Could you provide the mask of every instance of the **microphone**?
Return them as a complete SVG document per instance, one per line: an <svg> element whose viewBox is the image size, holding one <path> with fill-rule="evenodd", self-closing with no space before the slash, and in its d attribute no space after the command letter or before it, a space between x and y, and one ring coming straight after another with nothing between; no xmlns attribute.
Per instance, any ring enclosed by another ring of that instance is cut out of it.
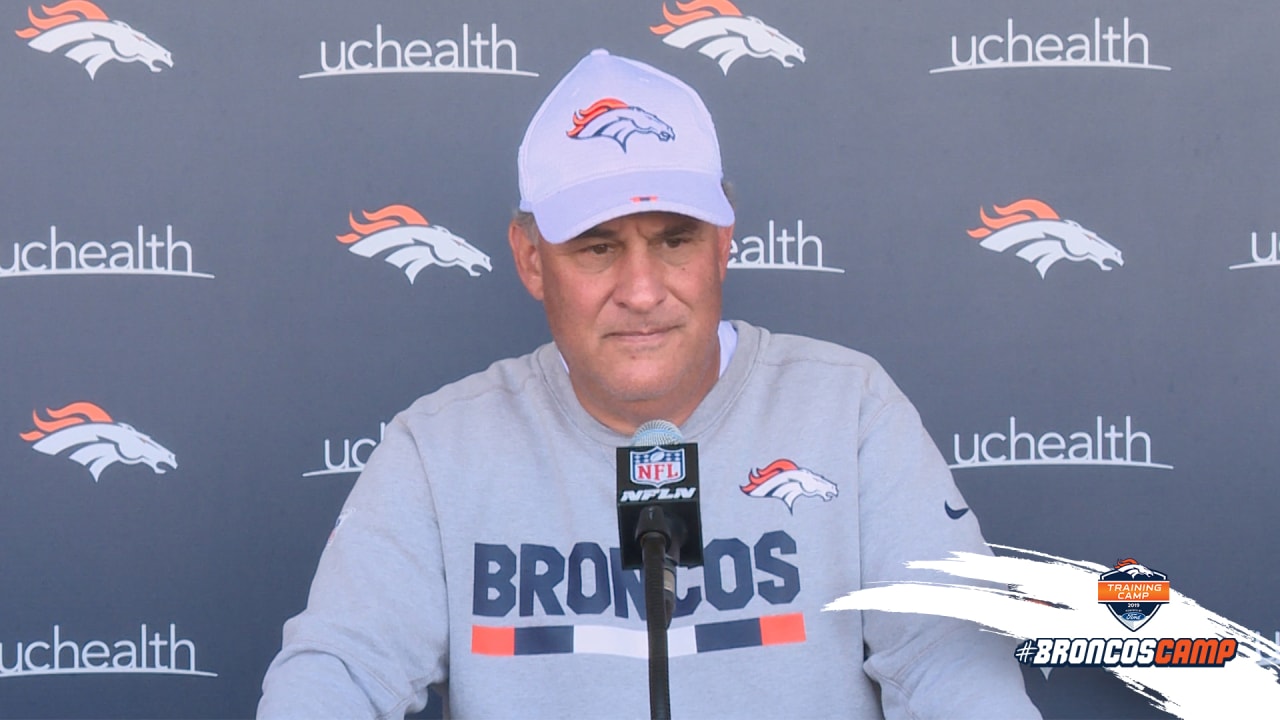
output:
<svg viewBox="0 0 1280 720"><path fill-rule="evenodd" d="M696 443L682 443L683 437L676 425L664 420L652 420L642 424L634 434L629 446L617 449L617 502L622 568L627 569L643 569L645 539L661 538L663 557L663 589L666 614L663 625L668 627L674 610L676 586L675 566L695 567L703 565L703 548L700 512L698 458Z"/></svg>

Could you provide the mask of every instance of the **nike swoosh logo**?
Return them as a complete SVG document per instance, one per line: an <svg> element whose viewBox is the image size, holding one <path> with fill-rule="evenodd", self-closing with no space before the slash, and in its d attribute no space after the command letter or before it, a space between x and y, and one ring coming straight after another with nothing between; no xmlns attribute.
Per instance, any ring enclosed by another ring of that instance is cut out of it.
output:
<svg viewBox="0 0 1280 720"><path fill-rule="evenodd" d="M949 504L949 502L944 502L944 507L947 515L952 519L959 519L969 512L969 508L953 509Z"/></svg>

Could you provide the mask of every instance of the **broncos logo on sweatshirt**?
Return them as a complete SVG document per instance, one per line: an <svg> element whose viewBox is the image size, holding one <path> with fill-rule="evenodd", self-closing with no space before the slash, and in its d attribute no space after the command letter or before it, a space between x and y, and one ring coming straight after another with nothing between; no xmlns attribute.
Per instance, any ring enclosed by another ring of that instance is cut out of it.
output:
<svg viewBox="0 0 1280 720"><path fill-rule="evenodd" d="M106 411L92 402L75 402L58 409L46 409L46 418L42 418L33 410L32 417L37 429L19 435L22 439L31 442L34 450L54 457L69 450L68 458L87 467L97 483L104 468L116 463L147 464L157 474L163 474L168 469L176 469L177 463L173 453L130 425L114 422Z"/></svg>
<svg viewBox="0 0 1280 720"><path fill-rule="evenodd" d="M772 57L788 68L793 67L792 60L805 61L803 48L774 28L755 17L745 16L730 0L692 0L675 4L679 12L672 12L664 2L663 11L666 23L649 27L652 32L663 37L663 43L683 49L700 44L698 52L716 61L726 75L731 65L742 57L767 58Z"/></svg>
<svg viewBox="0 0 1280 720"><path fill-rule="evenodd" d="M787 507L790 512L794 513L794 504L801 497L818 497L825 501L829 501L838 495L838 488L834 483L814 471L797 466L793 461L784 458L776 460L764 468L754 470L749 473L749 483L740 487L741 491L751 497L771 497L781 500Z"/></svg>
<svg viewBox="0 0 1280 720"><path fill-rule="evenodd" d="M604 137L614 140L626 151L628 141L633 135L640 134L654 135L661 143L675 139L675 130L659 117L638 107L630 105L616 98L604 98L595 102L587 108L574 112L573 127L565 133L572 139L586 139Z"/></svg>
<svg viewBox="0 0 1280 720"><path fill-rule="evenodd" d="M354 220L354 216L349 213L349 222L353 232L337 236L337 240L348 247L352 253L368 258L390 251L384 260L404 271L411 284L422 270L432 265L461 268L473 277L480 276L480 270L491 271L490 257L442 226L431 226L420 212L407 205L393 204L372 212L363 211L364 223Z"/></svg>
<svg viewBox="0 0 1280 720"><path fill-rule="evenodd" d="M981 247L1000 252L1019 246L1015 254L1027 262L1032 263L1043 278L1052 265L1064 259L1076 262L1092 261L1105 271L1112 269L1108 262L1120 267L1124 264L1120 250L1074 221L1061 218L1053 208L1040 200L1026 198L1004 206L994 206L995 217L988 216L984 209L979 208L983 227L967 230L970 237L981 240Z"/></svg>
<svg viewBox="0 0 1280 720"><path fill-rule="evenodd" d="M39 17L28 7L30 27L15 31L18 36L27 40L29 47L48 53L61 51L69 58L83 66L92 79L100 67L110 61L143 63L153 72L161 72L161 64L173 68L171 53L142 33L119 21L112 20L95 4L86 0L68 0L51 7L41 5L43 16Z"/></svg>

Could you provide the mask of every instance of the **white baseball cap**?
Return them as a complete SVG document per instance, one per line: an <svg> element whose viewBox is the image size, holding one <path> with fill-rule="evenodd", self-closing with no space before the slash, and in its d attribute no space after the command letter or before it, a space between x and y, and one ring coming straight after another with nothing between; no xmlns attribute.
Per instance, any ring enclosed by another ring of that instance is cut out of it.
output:
<svg viewBox="0 0 1280 720"><path fill-rule="evenodd" d="M588 54L559 82L531 120L518 153L518 173L521 196L520 209L533 214L543 238L552 243L562 243L599 224L631 213L665 211L689 216L721 227L734 224L734 212L721 186L723 174L717 138L711 116L695 91L683 82L648 65L597 49Z"/></svg>

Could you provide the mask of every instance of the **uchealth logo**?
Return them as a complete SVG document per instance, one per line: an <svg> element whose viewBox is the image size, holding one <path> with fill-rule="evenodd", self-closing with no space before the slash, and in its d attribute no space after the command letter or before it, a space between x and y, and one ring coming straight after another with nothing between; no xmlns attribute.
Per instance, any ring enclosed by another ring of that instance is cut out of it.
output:
<svg viewBox="0 0 1280 720"><path fill-rule="evenodd" d="M16 31L17 36L26 40L29 47L47 53L61 52L67 57L83 66L92 79L103 65L112 61L124 63L142 63L153 73L161 72L163 66L174 67L170 52L141 32L118 20L111 20L99 6L87 0L68 0L52 6L41 5L41 14L37 15L31 7L27 12L30 26Z"/></svg>
<svg viewBox="0 0 1280 720"><path fill-rule="evenodd" d="M143 225L138 225L134 242L122 239L111 241L92 240L77 242L59 239L58 226L50 225L48 241L36 240L12 243L12 253L8 260L4 258L6 246L0 242L0 279L31 276L70 275L159 275L192 278L214 279L214 275L195 270L194 248L189 242L174 239L173 225L166 225L163 241L156 232L148 234Z"/></svg>
<svg viewBox="0 0 1280 720"><path fill-rule="evenodd" d="M1117 69L1122 68L1163 71L1170 71L1170 67L1150 63L1150 40L1146 34L1132 30L1130 18L1125 16L1118 30L1114 24L1104 25L1101 17L1094 17L1090 28L1079 28L1065 36L1050 32L1033 35L1016 31L1014 18L1006 18L1005 27L996 32L983 35L971 35L966 43L955 35L951 36L951 64L930 69L930 74L987 69L1090 67Z"/></svg>
<svg viewBox="0 0 1280 720"><path fill-rule="evenodd" d="M773 58L787 68L793 67L793 61L805 62L804 50L801 46L758 18L744 15L730 0L691 0L687 2L675 2L675 12L664 2L663 13L666 22L650 27L651 32L661 37L665 44L682 49L696 47L698 52L716 61L726 76L736 60L744 57Z"/></svg>
<svg viewBox="0 0 1280 720"><path fill-rule="evenodd" d="M86 467L97 482L105 469L114 464L146 464L158 475L177 467L176 457L172 452L128 424L117 422L102 408L90 402L75 402L58 409L46 409L44 419L34 410L32 416L36 429L20 434L22 439L32 444L32 449L51 456L67 453L68 458Z"/></svg>
<svg viewBox="0 0 1280 720"><path fill-rule="evenodd" d="M637 134L654 136L659 142L668 142L675 138L675 130L659 117L639 107L630 105L622 100L610 97L597 100L588 107L574 112L572 128L565 132L567 136L576 140L606 138L614 141L626 152L628 139Z"/></svg>
<svg viewBox="0 0 1280 720"><path fill-rule="evenodd" d="M338 474L357 473L362 471L369 457L385 435L386 422L380 424L377 438L363 437L354 439L342 438L340 452L338 442L325 437L323 445L323 468L302 473L302 477L313 477Z"/></svg>
<svg viewBox="0 0 1280 720"><path fill-rule="evenodd" d="M349 220L352 232L337 236L337 240L355 254L367 258L373 258L382 254L385 261L401 269L412 284L421 271L433 264L444 268L457 267L474 277L492 269L488 256L442 226L431 226L422 214L408 205L393 204L372 212L362 211L365 222L356 221L350 213Z"/></svg>
<svg viewBox="0 0 1280 720"><path fill-rule="evenodd" d="M838 487L832 482L815 471L801 467L791 460L781 457L764 467L752 470L748 475L748 482L739 488L743 493L754 498L772 498L780 500L787 508L793 515L795 502L802 497L815 497L827 502L838 496Z"/></svg>
<svg viewBox="0 0 1280 720"><path fill-rule="evenodd" d="M757 235L750 235L733 239L731 246L728 267L732 269L794 270L836 273L843 274L844 269L824 265L823 240L818 235L806 232L803 220L796 219L793 235L790 227L770 219L767 224L767 231Z"/></svg>
<svg viewBox="0 0 1280 720"><path fill-rule="evenodd" d="M1045 202L1030 197L1004 206L994 205L994 214L989 216L983 208L978 209L983 226L966 231L970 237L980 241L981 247L997 252L1013 250L1016 256L1032 264L1043 278L1051 266L1064 259L1076 262L1091 261L1104 271L1112 269L1108 262L1120 267L1124 264L1120 251L1095 233L1072 220L1061 218L1057 212Z"/></svg>
<svg viewBox="0 0 1280 720"><path fill-rule="evenodd" d="M217 677L217 673L198 669L196 644L193 640L180 636L175 623L169 623L167 629L153 629L143 622L135 636L86 640L65 630L60 624L54 624L51 633L40 639L17 640L0 637L0 679L46 675L91 674L148 674Z"/></svg>
<svg viewBox="0 0 1280 720"><path fill-rule="evenodd" d="M458 73L538 77L538 73L521 70L518 63L518 48L515 41L500 34L497 23L489 23L486 34L482 25L476 27L464 22L454 37L419 37L403 41L387 36L382 23L375 23L372 37L331 42L321 40L319 48L320 70L299 75L300 79L357 75L396 74L414 73L419 74Z"/></svg>
<svg viewBox="0 0 1280 720"><path fill-rule="evenodd" d="M1251 261L1230 265L1228 269L1233 270L1250 268L1273 267L1280 267L1280 256L1278 252L1278 234L1275 230L1269 233L1269 242L1264 233L1260 244L1260 232L1251 232Z"/></svg>
<svg viewBox="0 0 1280 720"><path fill-rule="evenodd" d="M1141 430L1135 430L1132 416L1126 415L1121 425L1105 422L1102 415L1097 415L1093 428L1062 432L1049 431L1038 434L1019 430L1017 417L1010 415L1007 432L972 433L970 442L958 432L953 435L953 460L948 466L952 469L969 469L981 467L1050 465L1054 466L1103 465L1172 469L1171 465L1154 462L1151 435Z"/></svg>

